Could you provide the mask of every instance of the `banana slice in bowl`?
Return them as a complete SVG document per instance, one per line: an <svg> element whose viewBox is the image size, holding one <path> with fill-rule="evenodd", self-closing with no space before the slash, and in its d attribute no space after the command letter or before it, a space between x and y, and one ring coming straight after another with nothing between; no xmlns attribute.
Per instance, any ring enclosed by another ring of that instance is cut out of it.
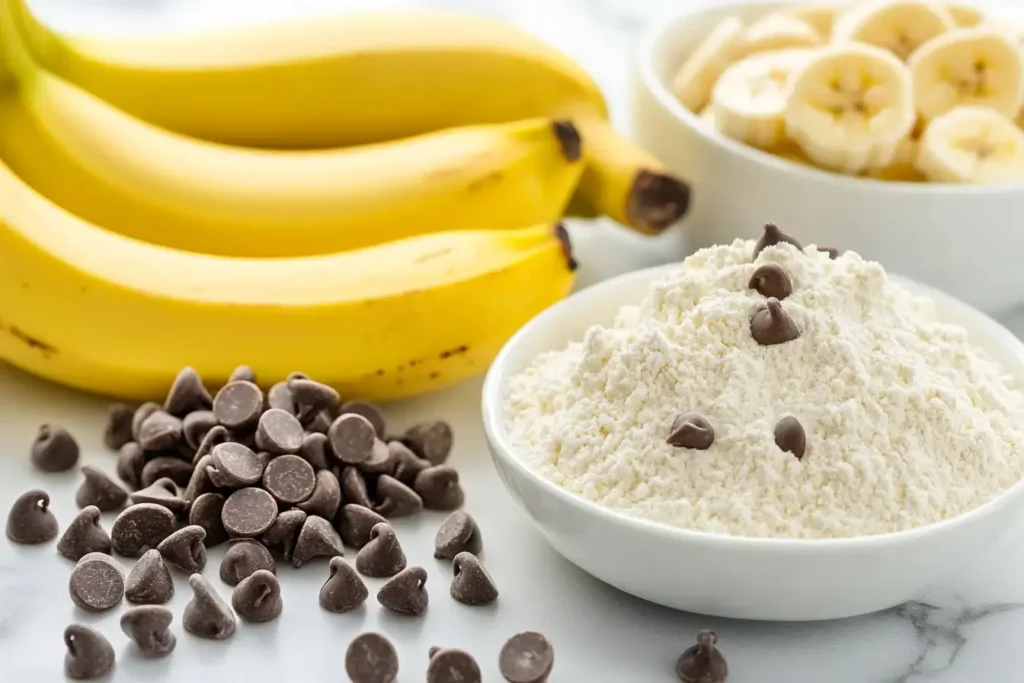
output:
<svg viewBox="0 0 1024 683"><path fill-rule="evenodd" d="M822 45L826 40L810 23L797 17L782 13L773 13L752 24L743 35L743 52L747 55L776 50L801 47L808 48Z"/></svg>
<svg viewBox="0 0 1024 683"><path fill-rule="evenodd" d="M744 42L744 23L736 16L728 16L715 25L706 39L693 52L681 67L673 80L672 91L681 103L694 113L703 109L717 80L724 70L742 54Z"/></svg>
<svg viewBox="0 0 1024 683"><path fill-rule="evenodd" d="M920 46L955 27L955 23L949 11L941 5L923 0L871 0L854 4L836 20L833 32L833 40L844 40L861 42L887 49L904 61Z"/></svg>
<svg viewBox="0 0 1024 683"><path fill-rule="evenodd" d="M922 135L918 151L917 166L930 180L942 182L999 184L1024 181L1024 132L1009 118L990 108L974 106L961 106L953 109L932 120Z"/></svg>

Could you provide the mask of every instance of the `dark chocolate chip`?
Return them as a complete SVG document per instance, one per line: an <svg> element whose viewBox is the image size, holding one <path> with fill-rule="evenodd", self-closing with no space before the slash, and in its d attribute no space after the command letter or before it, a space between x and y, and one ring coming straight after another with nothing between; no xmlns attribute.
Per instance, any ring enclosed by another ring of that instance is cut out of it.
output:
<svg viewBox="0 0 1024 683"><path fill-rule="evenodd" d="M13 542L26 545L36 545L46 543L56 538L59 532L58 521L50 509L50 497L45 491L34 489L21 494L15 501L10 510L6 525L6 535Z"/></svg>
<svg viewBox="0 0 1024 683"><path fill-rule="evenodd" d="M310 420L321 411L336 411L340 403L340 397L337 391L329 386L308 378L290 378L286 383L297 409L300 419Z"/></svg>
<svg viewBox="0 0 1024 683"><path fill-rule="evenodd" d="M269 571L260 569L256 571L238 583L233 592L231 602L236 613L243 619L250 622L259 623L270 621L276 618L281 614L283 607L280 584L275 574Z"/></svg>
<svg viewBox="0 0 1024 683"><path fill-rule="evenodd" d="M358 635L348 646L345 656L345 670L352 683L393 683L397 678L399 667L398 655L394 647L386 637L380 634L371 632Z"/></svg>
<svg viewBox="0 0 1024 683"><path fill-rule="evenodd" d="M64 640L67 650L64 663L65 674L69 678L76 680L89 680L104 677L115 667L115 653L110 643L99 631L85 625L71 624L64 630Z"/></svg>
<svg viewBox="0 0 1024 683"><path fill-rule="evenodd" d="M133 506L142 503L150 503L162 506L166 508L175 515L185 513L190 505L181 497L180 489L174 481L168 478L162 478L145 488L130 494L130 499Z"/></svg>
<svg viewBox="0 0 1024 683"><path fill-rule="evenodd" d="M321 470L315 474L315 484L313 492L307 499L296 506L311 515L316 515L328 519L334 519L341 501L341 491L339 482L333 473L328 470Z"/></svg>
<svg viewBox="0 0 1024 683"><path fill-rule="evenodd" d="M393 468L393 476L406 485L412 486L419 472L432 466L431 462L418 456L401 441L393 440L388 442L388 447Z"/></svg>
<svg viewBox="0 0 1024 683"><path fill-rule="evenodd" d="M413 489L422 498L423 506L429 509L447 511L457 509L463 505L465 498L463 490L459 482L458 472L454 468L444 465L429 467L419 473L414 482Z"/></svg>
<svg viewBox="0 0 1024 683"><path fill-rule="evenodd" d="M407 561L404 552L392 527L386 523L379 523L372 528L369 541L358 553L355 565L358 572L368 577L379 578L393 577L407 566Z"/></svg>
<svg viewBox="0 0 1024 683"><path fill-rule="evenodd" d="M237 490L230 495L225 502L222 509L222 523L229 536L236 538L250 538L257 537L265 533L271 526L277 517L278 509L276 502L271 494L259 488L251 487Z"/></svg>
<svg viewBox="0 0 1024 683"><path fill-rule="evenodd" d="M365 479L362 474L354 467L349 466L342 469L342 475L339 479L342 491L342 500L369 508L373 508L373 504L370 499Z"/></svg>
<svg viewBox="0 0 1024 683"><path fill-rule="evenodd" d="M198 637L217 640L226 639L233 635L236 629L236 620L231 608L201 574L192 574L188 581L193 593L192 597L185 607L182 621L184 629L189 633Z"/></svg>
<svg viewBox="0 0 1024 683"><path fill-rule="evenodd" d="M207 475L215 486L223 488L241 488L257 484L263 476L263 463L259 460L254 452L244 445L233 442L225 442L214 447L211 455L212 463L207 469Z"/></svg>
<svg viewBox="0 0 1024 683"><path fill-rule="evenodd" d="M295 402L290 391L287 386L287 382L279 382L271 387L267 392L266 403L269 408L281 410L293 415L297 413Z"/></svg>
<svg viewBox="0 0 1024 683"><path fill-rule="evenodd" d="M774 432L774 437L776 445L782 450L793 454L798 460L803 458L806 451L806 434L801 424L795 417L787 416L780 420L776 425Z"/></svg>
<svg viewBox="0 0 1024 683"><path fill-rule="evenodd" d="M295 545L290 562L294 567L299 568L312 559L320 557L327 558L344 555L343 543L338 533L327 519L309 514L304 522Z"/></svg>
<svg viewBox="0 0 1024 683"><path fill-rule="evenodd" d="M112 557L104 553L97 552L85 555L77 563L71 573L69 581L69 592L73 602L82 609L95 612L107 610L121 602L125 592L125 576L122 568Z"/></svg>
<svg viewBox="0 0 1024 683"><path fill-rule="evenodd" d="M198 449L209 430L216 426L218 422L217 418L212 410L198 410L190 413L183 418L183 434L186 444L193 449Z"/></svg>
<svg viewBox="0 0 1024 683"><path fill-rule="evenodd" d="M495 601L499 594L493 580L479 559L473 553L463 552L456 555L453 561L453 578L450 589L451 596L457 601L463 604L473 606L486 605Z"/></svg>
<svg viewBox="0 0 1024 683"><path fill-rule="evenodd" d="M369 542L372 529L378 524L388 522L385 518L367 507L358 504L350 503L343 506L339 513L338 524L341 536L345 544L354 548L362 548Z"/></svg>
<svg viewBox="0 0 1024 683"><path fill-rule="evenodd" d="M260 417L256 433L256 444L261 450L274 454L292 454L297 453L302 444L305 433L301 424L296 417L282 410L276 409L270 409L263 413Z"/></svg>
<svg viewBox="0 0 1024 683"><path fill-rule="evenodd" d="M132 436L134 441L138 442L139 440L142 425L147 418L154 413L163 410L161 406L154 402L145 402L138 407L133 414L132 423Z"/></svg>
<svg viewBox="0 0 1024 683"><path fill-rule="evenodd" d="M727 680L728 668L725 659L717 649L717 634L713 631L702 631L697 638L697 644L684 651L677 661L675 669L678 677L684 683L723 683Z"/></svg>
<svg viewBox="0 0 1024 683"><path fill-rule="evenodd" d="M427 573L424 568L416 566L406 568L390 579L381 587L377 594L377 599L380 604L391 611L417 616L423 614L427 609L429 601L429 596L425 586L427 579Z"/></svg>
<svg viewBox="0 0 1024 683"><path fill-rule="evenodd" d="M453 435L450 425L443 421L433 421L415 425L409 428L403 436L403 442L417 455L428 460L435 465L443 464L447 460L453 445Z"/></svg>
<svg viewBox="0 0 1024 683"><path fill-rule="evenodd" d="M279 457L272 454L265 452L261 451L256 453L256 457L260 465L262 471L265 472L266 468L269 464L274 458Z"/></svg>
<svg viewBox="0 0 1024 683"><path fill-rule="evenodd" d="M765 223L762 234L755 244L753 255L754 260L766 247L782 244L790 244L798 250L802 250L802 246L794 238L780 230L774 223Z"/></svg>
<svg viewBox="0 0 1024 683"><path fill-rule="evenodd" d="M170 625L173 620L173 614L168 608L157 605L145 605L130 609L123 614L120 620L120 625L124 634L136 644L142 654L147 657L162 657L168 655L176 648L176 638L170 630Z"/></svg>
<svg viewBox="0 0 1024 683"><path fill-rule="evenodd" d="M307 517L306 512L300 509L293 509L279 513L272 526L260 537L263 544L269 548L279 551L286 561L291 561L300 534Z"/></svg>
<svg viewBox="0 0 1024 683"><path fill-rule="evenodd" d="M227 541L229 537L223 525L222 512L226 499L222 494L211 492L200 494L193 502L189 511L189 524L202 527L206 533L205 544L207 548L215 547Z"/></svg>
<svg viewBox="0 0 1024 683"><path fill-rule="evenodd" d="M262 477L262 486L279 501L286 504L298 504L311 496L315 488L316 476L312 466L298 455L284 455L275 458L268 463Z"/></svg>
<svg viewBox="0 0 1024 683"><path fill-rule="evenodd" d="M245 539L232 542L221 563L219 573L221 580L228 585L234 586L258 570L265 570L276 574L276 564L270 552L264 545L257 541L249 539Z"/></svg>
<svg viewBox="0 0 1024 683"><path fill-rule="evenodd" d="M128 499L128 492L119 485L100 469L89 465L82 465L81 470L83 480L76 492L75 497L76 504L81 508L93 506L104 512L119 510L124 506Z"/></svg>
<svg viewBox="0 0 1024 683"><path fill-rule="evenodd" d="M119 451L116 466L116 472L119 478L134 489L141 487L141 474L146 462L145 454L140 445L135 441L125 444Z"/></svg>
<svg viewBox="0 0 1024 683"><path fill-rule="evenodd" d="M161 410L157 410L148 416L141 425L137 441L146 452L155 452L166 451L178 448L183 442L183 424L181 419Z"/></svg>
<svg viewBox="0 0 1024 683"><path fill-rule="evenodd" d="M39 428L31 446L30 453L32 462L38 469L48 472L61 472L72 468L77 463L80 452L79 446L73 436L63 427L43 423Z"/></svg>
<svg viewBox="0 0 1024 683"><path fill-rule="evenodd" d="M427 683L481 683L482 675L479 666L473 657L467 652L456 649L442 649L434 652L431 656L428 666L426 679Z"/></svg>
<svg viewBox="0 0 1024 683"><path fill-rule="evenodd" d="M420 511L423 506L423 501L414 490L389 475L382 475L378 478L376 490L377 497L380 502L374 507L375 511L389 518L413 515Z"/></svg>
<svg viewBox="0 0 1024 683"><path fill-rule="evenodd" d="M333 421L331 414L326 411L321 411L316 414L303 425L308 433L318 433L326 435Z"/></svg>
<svg viewBox="0 0 1024 683"><path fill-rule="evenodd" d="M356 465L369 460L372 455L374 443L376 438L374 429L370 421L361 415L352 413L339 416L332 424L328 432L328 437L334 456L343 463Z"/></svg>
<svg viewBox="0 0 1024 683"><path fill-rule="evenodd" d="M393 470L393 464L391 460L391 452L385 442L379 439L375 439L370 458L357 465L359 470L367 474L390 474Z"/></svg>
<svg viewBox="0 0 1024 683"><path fill-rule="evenodd" d="M792 280L786 270L777 264L770 263L759 266L754 272L748 284L749 288L754 290L764 296L782 300L789 296L793 290Z"/></svg>
<svg viewBox="0 0 1024 683"><path fill-rule="evenodd" d="M319 594L319 604L324 610L334 613L344 613L354 609L365 602L369 595L368 588L352 567L347 563L343 557L335 556L330 559L329 577L322 587Z"/></svg>
<svg viewBox="0 0 1024 683"><path fill-rule="evenodd" d="M164 506L153 503L139 503L129 507L120 513L114 521L111 530L112 550L125 557L139 557L149 549L154 549L177 528L174 514Z"/></svg>
<svg viewBox="0 0 1024 683"><path fill-rule="evenodd" d="M160 479L169 478L181 487L187 486L193 474L193 466L191 462L174 456L158 456L148 461L144 466L141 473L141 483L144 488L150 486Z"/></svg>
<svg viewBox="0 0 1024 683"><path fill-rule="evenodd" d="M257 382L257 377L255 371L250 367L246 365L240 365L235 368L228 379L228 383L238 381L245 381L255 383Z"/></svg>
<svg viewBox="0 0 1024 683"><path fill-rule="evenodd" d="M163 409L168 413L178 417L183 417L190 412L198 410L205 410L211 408L212 400L198 373L192 367L185 367L178 373L166 398Z"/></svg>
<svg viewBox="0 0 1024 683"><path fill-rule="evenodd" d="M327 469L329 464L327 453L328 441L326 434L317 432L312 432L305 435L301 446L297 455L307 461L315 470Z"/></svg>
<svg viewBox="0 0 1024 683"><path fill-rule="evenodd" d="M467 513L463 511L454 511L442 523L437 532L435 539L435 548L434 557L440 559L452 559L460 553L467 552L479 556L482 551L482 536L474 519Z"/></svg>
<svg viewBox="0 0 1024 683"><path fill-rule="evenodd" d="M192 474L181 496L186 502L191 503L205 493L209 493L216 492L216 487L209 477L207 471L207 467L211 467L213 463L213 459L211 455L204 455L195 465Z"/></svg>
<svg viewBox="0 0 1024 683"><path fill-rule="evenodd" d="M706 450L713 444L715 437L714 429L705 417L696 412L687 412L679 415L675 418L671 426L669 435L665 442L672 446L697 450Z"/></svg>
<svg viewBox="0 0 1024 683"><path fill-rule="evenodd" d="M783 308L778 299L770 298L766 301L766 306L758 310L751 319L750 325L751 335L755 342L762 346L782 344L796 339L801 335L794 320Z"/></svg>
<svg viewBox="0 0 1024 683"><path fill-rule="evenodd" d="M511 637L502 647L499 656L499 670L503 678L510 683L544 683L552 671L554 663L554 649L544 635L537 632L527 631Z"/></svg>
<svg viewBox="0 0 1024 683"><path fill-rule="evenodd" d="M840 253L838 249L829 247L822 247L820 246L816 248L818 251L827 253L830 259L833 260L837 259L839 257Z"/></svg>
<svg viewBox="0 0 1024 683"><path fill-rule="evenodd" d="M193 459L193 463L197 463L204 457L211 454L214 447L222 443L230 441L232 436L230 432L223 425L217 425L208 431L195 453Z"/></svg>
<svg viewBox="0 0 1024 683"><path fill-rule="evenodd" d="M137 604L164 604L171 600L174 594L174 583L169 569L166 565L160 552L155 549L150 549L143 554L129 573L125 583L125 596L128 601Z"/></svg>
<svg viewBox="0 0 1024 683"><path fill-rule="evenodd" d="M206 548L204 544L206 533L204 528L198 525L190 525L178 530L170 535L159 544L157 549L167 564L187 573L201 573L205 567L207 559Z"/></svg>
<svg viewBox="0 0 1024 683"><path fill-rule="evenodd" d="M132 425L134 410L130 407L122 403L116 403L109 406L107 418L103 434L103 441L107 448L117 451L125 444L133 440Z"/></svg>
<svg viewBox="0 0 1024 683"><path fill-rule="evenodd" d="M83 508L67 527L57 545L58 552L63 556L76 562L90 553L101 553L110 554L112 549L110 536L101 525L101 511L96 506L88 506Z"/></svg>
<svg viewBox="0 0 1024 683"><path fill-rule="evenodd" d="M367 419L374 428L377 437L383 439L385 435L385 421L381 410L376 406L370 403L362 401L350 401L341 406L338 415L355 414L360 415Z"/></svg>
<svg viewBox="0 0 1024 683"><path fill-rule="evenodd" d="M235 381L227 384L217 393L213 401L213 412L218 422L230 430L245 431L250 431L255 428L264 409L265 399L263 393L256 384L246 381Z"/></svg>

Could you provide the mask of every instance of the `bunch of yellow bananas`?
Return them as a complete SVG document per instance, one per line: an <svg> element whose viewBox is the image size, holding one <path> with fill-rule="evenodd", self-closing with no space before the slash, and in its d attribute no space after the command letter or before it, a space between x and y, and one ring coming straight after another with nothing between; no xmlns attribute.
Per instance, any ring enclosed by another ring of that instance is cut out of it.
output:
<svg viewBox="0 0 1024 683"><path fill-rule="evenodd" d="M574 267L568 238L557 222L571 202L649 233L662 230L686 212L688 189L649 155L612 131L598 88L580 68L555 50L500 22L467 15L432 13L363 14L291 24L132 40L60 36L36 20L22 0L0 0L0 358L36 374L79 388L139 400L164 394L180 367L190 364L213 383L225 380L237 363L251 364L270 383L299 368L353 396L382 400L434 391L483 370L504 341L530 317L569 292Z"/></svg>

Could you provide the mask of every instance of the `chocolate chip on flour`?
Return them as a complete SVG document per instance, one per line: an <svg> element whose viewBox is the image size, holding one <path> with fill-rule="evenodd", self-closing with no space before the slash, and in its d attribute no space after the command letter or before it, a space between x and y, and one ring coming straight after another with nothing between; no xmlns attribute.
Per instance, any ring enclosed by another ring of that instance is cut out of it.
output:
<svg viewBox="0 0 1024 683"><path fill-rule="evenodd" d="M793 290L791 278L784 268L776 264L765 264L758 267L754 272L749 282L748 287L767 297L783 300L791 294Z"/></svg>
<svg viewBox="0 0 1024 683"><path fill-rule="evenodd" d="M794 417L788 416L781 419L776 425L774 432L774 437L776 445L782 450L793 454L798 460L803 458L806 450L806 435L801 423Z"/></svg>
<svg viewBox="0 0 1024 683"><path fill-rule="evenodd" d="M755 244L753 255L754 260L766 247L782 244L790 244L798 250L802 250L802 246L794 238L782 231L774 224L769 222L764 224L762 234Z"/></svg>
<svg viewBox="0 0 1024 683"><path fill-rule="evenodd" d="M666 443L676 447L698 450L706 450L713 444L715 436L714 429L705 417L695 412L684 412L675 418L670 428Z"/></svg>
<svg viewBox="0 0 1024 683"><path fill-rule="evenodd" d="M752 317L750 323L751 336L760 346L768 346L782 344L796 339L801 335L794 320L784 309L778 299L769 297L765 306L757 311Z"/></svg>

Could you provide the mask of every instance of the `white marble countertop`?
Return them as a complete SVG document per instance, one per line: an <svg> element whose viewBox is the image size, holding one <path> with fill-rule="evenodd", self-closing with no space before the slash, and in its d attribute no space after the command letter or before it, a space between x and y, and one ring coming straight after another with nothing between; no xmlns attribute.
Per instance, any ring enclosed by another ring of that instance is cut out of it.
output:
<svg viewBox="0 0 1024 683"><path fill-rule="evenodd" d="M508 627L480 629L490 636L522 627L567 634L556 644L559 655L552 682L674 681L671 664L699 628L717 628L736 683L1011 683L1024 680L1024 528L949 587L888 612L833 623L771 624L718 620L660 609L606 588L557 557L503 492L484 452L478 412L479 382L473 381L430 399L398 405L388 415L403 424L428 416L451 416L460 438L455 460L465 470L471 505L485 528L498 528L503 538L488 536L495 551L493 573L506 581L516 606L507 608ZM524 26L565 51L590 69L608 95L617 123L623 126L634 38L651 17L686 0L33 0L43 18L66 30L142 32L373 7L433 6L487 12ZM0 681L59 681L61 649L58 631L35 629L49 619L66 622L81 616L71 610L63 586L43 588L42 577L54 572L23 563L22 553L0 543ZM0 367L0 499L5 509L12 497L33 482L23 450L40 419L65 419L85 430L97 431L102 403L41 384ZM583 285L613 273L682 256L662 253L657 241L646 241L609 224L576 224ZM199 660L203 668L193 671L128 665L114 680L220 680L243 670L225 666L235 655L213 654ZM313 665L321 653L280 652L299 660L297 681L344 680L336 652L332 664ZM406 660L425 650L434 638L430 626L402 633L422 651L403 658L403 681L421 680L425 662L405 664ZM529 581L507 575L517 557L523 565L536 564L532 580L545 586L541 589L527 589ZM254 682L283 679L279 665L248 669L243 676ZM485 680L497 680L491 651L481 652ZM55 505L65 523L73 511L67 499ZM73 477L54 484L64 497L73 489ZM108 635L120 635L115 624L103 628ZM109 457L89 450L86 460ZM1012 8L1016 0L987 3ZM343 647L349 636L335 640L335 649ZM294 621L278 632L302 627ZM259 638L252 642L275 649Z"/></svg>

